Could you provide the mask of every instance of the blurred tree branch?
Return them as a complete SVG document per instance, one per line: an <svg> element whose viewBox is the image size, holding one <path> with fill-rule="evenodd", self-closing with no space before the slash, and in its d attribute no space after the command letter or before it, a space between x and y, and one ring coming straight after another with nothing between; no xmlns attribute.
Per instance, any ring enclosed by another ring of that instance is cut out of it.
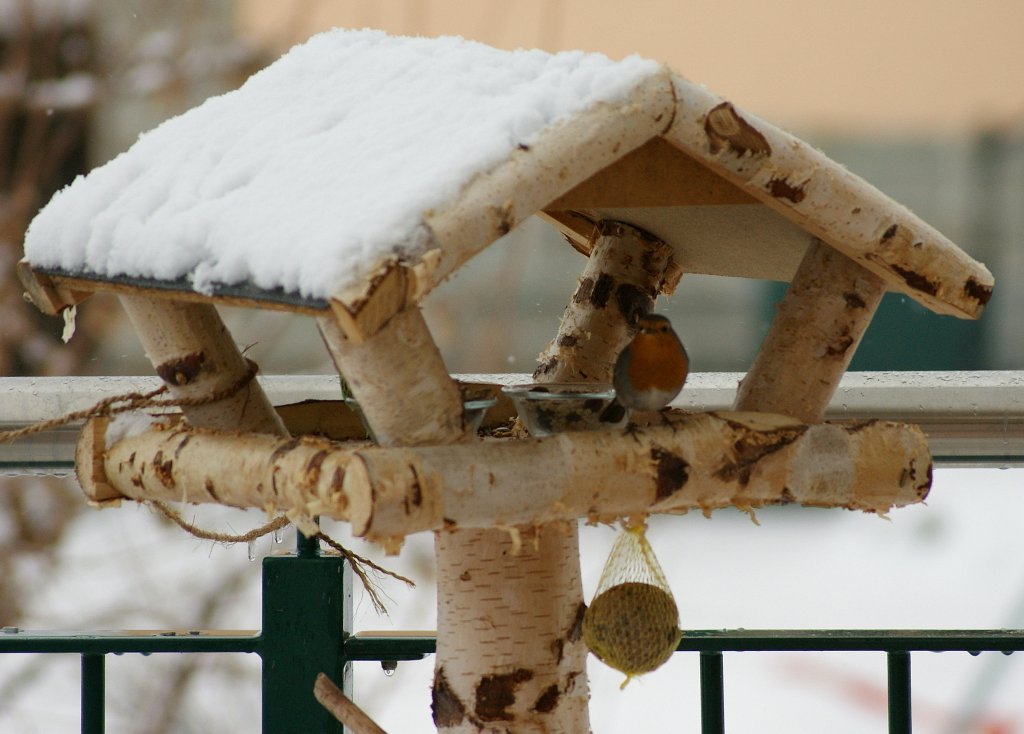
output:
<svg viewBox="0 0 1024 734"><path fill-rule="evenodd" d="M0 324L0 376L95 374L107 371L97 360L101 343L109 336L118 312L114 299L92 297L79 310L76 336L68 345L61 342L62 320L45 317L25 301L15 272L26 230L37 211L61 188L131 140L141 130L239 82L255 70L259 57L231 35L232 0L169 2L139 0L130 4L115 0L0 0ZM79 491L68 481L39 477L0 477L0 627L21 623L41 579L49 578L61 540L85 506ZM24 696L52 658L40 657L0 681L0 697ZM239 579L229 576L196 599L201 624L211 618L236 587ZM199 661L183 660L172 676L164 710L174 712ZM59 626L80 626L86 619L54 620ZM160 617L160 600L151 598L152 617ZM110 599L111 606L138 601ZM107 148L96 144L106 136ZM158 717L171 723L175 716Z"/></svg>

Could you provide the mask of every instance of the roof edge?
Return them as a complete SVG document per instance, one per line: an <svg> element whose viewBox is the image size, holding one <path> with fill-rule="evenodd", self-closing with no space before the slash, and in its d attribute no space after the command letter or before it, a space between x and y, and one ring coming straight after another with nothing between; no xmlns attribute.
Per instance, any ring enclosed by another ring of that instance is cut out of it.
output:
<svg viewBox="0 0 1024 734"><path fill-rule="evenodd" d="M965 318L979 318L992 292L995 280L987 268L907 209L803 141L673 73L677 110L674 123L664 137L700 162L801 227L882 278L891 289L907 294L934 312Z"/></svg>
<svg viewBox="0 0 1024 734"><path fill-rule="evenodd" d="M546 205L631 151L663 133L671 126L676 108L670 69L663 66L659 72L648 77L619 102L596 104L578 115L551 125L528 147L522 146L509 158L472 178L448 208L427 214L426 224L438 246L443 248L441 258L422 284L420 295L435 287L464 262L527 218L543 210Z"/></svg>
<svg viewBox="0 0 1024 734"><path fill-rule="evenodd" d="M529 145L520 145L511 156L473 177L446 208L424 213L423 254L415 261L398 262L392 258L381 260L373 271L386 275L400 268L403 286L380 289L381 279L376 277L332 295L332 306L358 339L368 338L402 308L420 301L467 260L555 199L627 153L670 128L676 108L670 70L663 66L616 103L601 102L572 117L550 125Z"/></svg>

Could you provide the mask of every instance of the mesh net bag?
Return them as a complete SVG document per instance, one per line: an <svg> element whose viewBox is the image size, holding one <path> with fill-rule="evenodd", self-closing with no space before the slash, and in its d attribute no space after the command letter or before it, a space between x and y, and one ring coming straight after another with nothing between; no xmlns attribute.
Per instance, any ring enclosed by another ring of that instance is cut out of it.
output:
<svg viewBox="0 0 1024 734"><path fill-rule="evenodd" d="M608 557L594 597L584 615L582 627L585 644L602 662L626 674L622 688L635 676L652 671L667 661L677 646L681 636L677 606L661 568L645 535L645 527L641 525L621 531Z"/></svg>

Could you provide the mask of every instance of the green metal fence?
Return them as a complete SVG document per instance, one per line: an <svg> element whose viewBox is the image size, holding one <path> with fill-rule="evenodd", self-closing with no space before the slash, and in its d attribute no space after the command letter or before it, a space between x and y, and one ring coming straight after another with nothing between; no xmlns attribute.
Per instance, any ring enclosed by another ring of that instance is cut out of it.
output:
<svg viewBox="0 0 1024 734"><path fill-rule="evenodd" d="M266 557L263 563L262 627L259 632L212 633L201 630L156 631L148 633L97 632L40 632L0 628L0 653L68 653L81 655L81 731L94 734L104 731L105 655L135 653L250 653L262 659L262 729L269 734L299 731L313 734L342 732L341 728L311 695L317 673L324 672L351 696L351 662L417 660L435 652L434 637L352 635L352 585L350 569L342 558L320 555L317 544L300 536L294 555ZM924 425L937 463L976 466L1024 466L1024 372L871 375L869 379L850 374L838 393L839 417L854 417L860 414L908 419ZM1024 650L1024 630L897 631L831 630L688 630L679 644L679 653L699 655L702 733L726 732L724 677L726 653L768 651L874 651L887 656L889 732L911 732L911 658L916 651L1012 652ZM120 395L128 386L73 378L73 383L7 378L0 380L0 413L13 428L66 412L69 405L91 404L107 390ZM0 447L0 469L10 472L68 469L73 463L74 431ZM337 394L337 379L287 377L264 380L276 403ZM689 408L707 410L729 406L738 375L706 375L687 388Z"/></svg>
<svg viewBox="0 0 1024 734"><path fill-rule="evenodd" d="M251 653L262 658L262 730L268 734L299 731L310 734L335 734L344 730L312 697L316 674L325 672L351 697L353 661L392 662L421 659L435 651L436 639L431 636L362 636L351 633L352 581L347 562L336 556L320 556L315 543L300 536L296 554L269 557L263 560L262 631L212 633L201 630L156 631L145 633L107 632L39 632L8 628L0 629L0 653L69 653L81 655L81 731L85 734L102 734L105 721L105 655L135 653ZM918 651L1013 652L1024 650L1024 630L895 631L831 630L688 630L679 643L678 652L700 655L701 734L719 734L726 731L724 677L725 653L767 651L877 651L888 656L888 732L898 734L911 732L911 654Z"/></svg>

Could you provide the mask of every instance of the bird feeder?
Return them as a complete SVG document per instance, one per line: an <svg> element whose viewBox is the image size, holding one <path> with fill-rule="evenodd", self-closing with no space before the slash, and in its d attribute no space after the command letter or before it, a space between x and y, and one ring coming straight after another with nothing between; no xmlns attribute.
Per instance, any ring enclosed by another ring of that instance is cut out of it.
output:
<svg viewBox="0 0 1024 734"><path fill-rule="evenodd" d="M596 54L501 51L458 39L394 38L380 33L336 31L313 37L234 91L162 124L124 154L60 192L30 225L20 271L30 298L43 311L57 315L98 291L117 293L170 395L185 399L184 420L124 434L95 419L83 429L76 463L87 499L100 505L132 499L201 502L284 511L302 530L315 530L316 515L351 522L353 531L397 550L410 533L436 532L440 611L432 715L444 730L587 731L587 686L578 626L581 606L577 521L786 503L882 511L923 500L931 484L931 460L924 434L915 426L886 421L822 422L823 413L884 292L900 292L938 313L977 319L993 291L992 274L919 218L804 142L652 61L632 57L616 63ZM567 432L541 438L479 438L468 422L459 385L449 374L418 307L423 298L475 254L535 214L546 218L586 257L578 287L533 379L543 383L606 382L636 318L690 273L789 281L789 290L729 412L670 414L633 430ZM290 311L311 316L377 439L370 443L343 402L274 410L217 314L219 303ZM331 422L330 435L302 435Z"/></svg>

